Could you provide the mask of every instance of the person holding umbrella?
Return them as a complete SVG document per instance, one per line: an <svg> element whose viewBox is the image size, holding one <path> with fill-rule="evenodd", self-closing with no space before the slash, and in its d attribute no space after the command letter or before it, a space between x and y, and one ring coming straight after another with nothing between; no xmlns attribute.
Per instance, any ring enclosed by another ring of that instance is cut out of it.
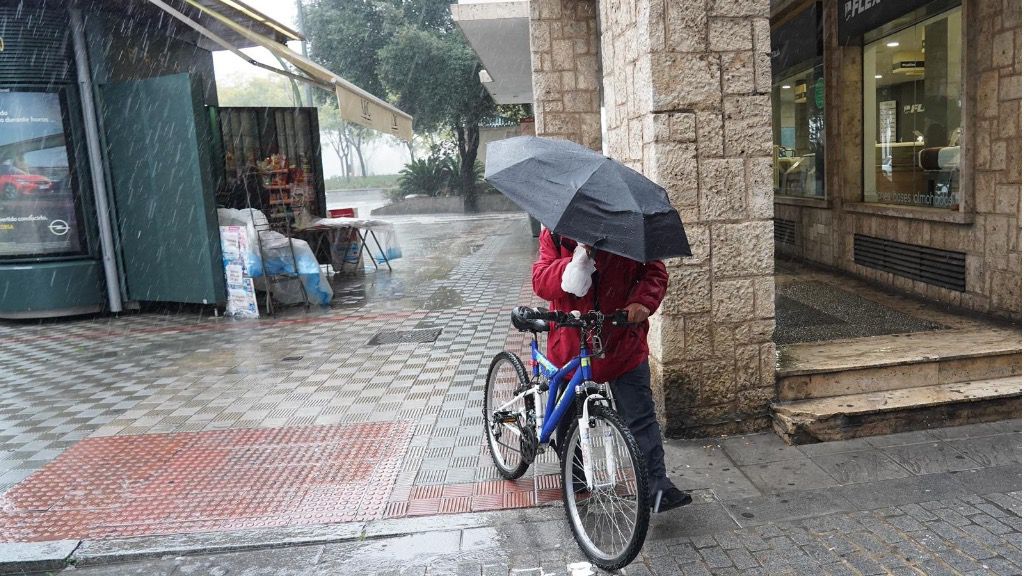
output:
<svg viewBox="0 0 1024 576"><path fill-rule="evenodd" d="M646 461L654 511L661 512L689 504L691 496L679 489L667 478L660 426L656 417L651 387L651 375L648 363L648 317L658 309L668 287L668 273L661 261L642 263L604 251L595 250L567 238L560 238L544 228L540 237L539 255L532 269L533 289L538 296L548 301L552 311L595 310L610 314L617 310L627 310L629 325L604 328L604 356L593 359L592 368L595 381L610 383L618 410L637 441ZM578 330L566 327L552 329L547 340L548 357L559 366L577 354L579 343ZM594 270L589 289L579 293L566 292L562 287L571 283L575 267ZM558 438L565 438L564 430L559 430ZM562 422L568 426L569 418Z"/></svg>
<svg viewBox="0 0 1024 576"><path fill-rule="evenodd" d="M531 272L535 294L549 302L551 311L598 311L609 314L626 309L629 325L604 327L604 355L592 361L594 381L610 383L619 410L644 455L655 513L687 505L693 500L667 478L660 426L656 418L648 362L648 317L659 309L668 287L668 274L661 259L691 254L679 214L671 205L664 189L640 174L607 157L572 142L533 137L520 137L489 143L485 179L546 226L539 239L539 254ZM570 328L555 328L548 334L547 356L559 366L578 353L578 332ZM564 438L564 431L559 430L557 438Z"/></svg>

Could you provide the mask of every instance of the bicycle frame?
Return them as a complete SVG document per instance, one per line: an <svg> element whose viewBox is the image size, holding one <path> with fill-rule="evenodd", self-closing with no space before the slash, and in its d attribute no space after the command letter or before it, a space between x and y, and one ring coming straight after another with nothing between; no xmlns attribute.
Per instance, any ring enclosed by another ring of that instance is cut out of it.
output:
<svg viewBox="0 0 1024 576"><path fill-rule="evenodd" d="M534 379L542 375L548 380L548 397L543 414L539 415L542 426L538 435L540 444L548 443L558 424L572 405L576 389L579 385L592 379L590 352L586 345L582 345L579 355L560 368L551 363L539 350L538 342L535 337L531 342L532 371ZM566 383L566 377L572 373L571 379Z"/></svg>
<svg viewBox="0 0 1024 576"><path fill-rule="evenodd" d="M502 406L497 407L497 411L504 410L529 394L535 397L534 405L537 409L536 422L537 428L536 432L539 444L544 445L548 443L558 424L572 405L578 386L592 379L590 352L585 343L581 345L580 354L561 368L557 367L539 351L538 342L536 336L531 343L532 372L534 383L541 374L548 380L548 395L546 403L542 406L540 400L541 391L535 384L517 394ZM513 427L508 427L512 433L519 434ZM567 384L565 381L569 374L573 374Z"/></svg>

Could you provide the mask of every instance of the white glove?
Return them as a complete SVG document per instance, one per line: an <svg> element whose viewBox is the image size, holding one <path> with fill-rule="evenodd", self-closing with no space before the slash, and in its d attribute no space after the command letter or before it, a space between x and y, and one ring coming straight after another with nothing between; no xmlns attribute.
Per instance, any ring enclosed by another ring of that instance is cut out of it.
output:
<svg viewBox="0 0 1024 576"><path fill-rule="evenodd" d="M563 273L561 281L561 288L564 292L573 294L578 297L584 297L592 286L592 275L596 269L594 261L587 253L587 250L581 244L576 246L571 262L567 265Z"/></svg>

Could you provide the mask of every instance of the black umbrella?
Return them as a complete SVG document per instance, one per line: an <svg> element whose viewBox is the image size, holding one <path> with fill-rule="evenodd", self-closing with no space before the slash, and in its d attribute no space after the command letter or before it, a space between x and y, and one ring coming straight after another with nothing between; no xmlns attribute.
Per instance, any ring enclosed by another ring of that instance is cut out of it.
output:
<svg viewBox="0 0 1024 576"><path fill-rule="evenodd" d="M671 205L664 189L644 176L612 159L570 141L524 136L488 143L485 179L553 232L585 244L641 262L692 255L679 214Z"/></svg>

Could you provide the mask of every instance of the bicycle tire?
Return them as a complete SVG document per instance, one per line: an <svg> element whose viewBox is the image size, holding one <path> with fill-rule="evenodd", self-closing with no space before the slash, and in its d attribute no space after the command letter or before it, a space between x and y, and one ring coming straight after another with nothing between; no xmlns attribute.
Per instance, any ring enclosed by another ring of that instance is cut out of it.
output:
<svg viewBox="0 0 1024 576"><path fill-rule="evenodd" d="M599 430L602 423L611 429L612 437L619 438L614 448L618 458L623 450L628 455L633 478L632 495L629 494L630 474L617 468L616 478L622 475L625 496L631 496L635 503L633 527L620 549L609 551L601 550L595 542L595 535L589 533L580 511L580 501L586 502L596 497L595 493L606 489L600 488L588 494L585 488L578 493L574 480L574 462L579 463L581 458L577 449L580 444L580 434L578 422L572 414L565 417L574 418L567 435L567 440L561 448L561 470L563 502L573 534L578 544L591 563L605 570L611 571L624 567L634 560L644 545L649 525L650 513L650 499L646 465L634 437L615 411L600 405L592 405L589 414L597 426L591 429L591 446L595 453L603 451L603 443L599 450L594 448L595 438L605 430ZM611 497L628 502L629 498L623 498L617 480L611 490ZM603 474L604 479L611 477L605 472L600 470L596 462L593 466L595 475ZM611 509L602 506L602 511ZM599 438L602 442L607 438Z"/></svg>
<svg viewBox="0 0 1024 576"><path fill-rule="evenodd" d="M489 368L484 391L484 405L483 410L485 434L492 459L501 476L507 479L517 479L525 473L532 460L525 455L519 437L515 439L516 444L499 442L503 430L509 430L508 426L495 426L493 406L503 404L514 396L513 392L529 383L523 363L515 354L504 350L494 357ZM532 410L532 397L523 397L523 412ZM506 365L512 370L513 374L501 373ZM514 377L514 381L509 382L510 377ZM495 398L495 394L500 394L500 398Z"/></svg>

